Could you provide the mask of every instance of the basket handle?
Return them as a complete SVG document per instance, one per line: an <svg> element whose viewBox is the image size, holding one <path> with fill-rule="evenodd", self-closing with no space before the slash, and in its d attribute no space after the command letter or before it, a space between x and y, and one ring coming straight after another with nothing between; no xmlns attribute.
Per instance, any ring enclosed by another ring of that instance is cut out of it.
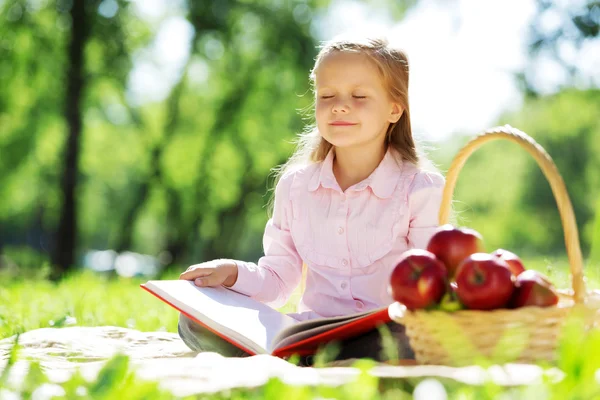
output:
<svg viewBox="0 0 600 400"><path fill-rule="evenodd" d="M501 139L506 139L520 145L534 157L550 184L554 196L557 203L563 227L566 247L571 273L571 282L574 294L575 303L582 303L585 295L585 285L583 275L583 262L576 222L571 202L563 180L549 154L532 138L523 132L508 125L497 127L485 131L469 141L454 158L447 173L439 215L439 221L440 225L448 223L453 193L459 172L470 155L485 142Z"/></svg>

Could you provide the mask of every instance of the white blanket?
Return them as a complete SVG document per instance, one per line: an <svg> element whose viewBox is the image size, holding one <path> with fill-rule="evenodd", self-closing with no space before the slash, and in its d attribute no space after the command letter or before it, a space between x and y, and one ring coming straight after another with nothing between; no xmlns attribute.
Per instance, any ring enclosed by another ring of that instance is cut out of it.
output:
<svg viewBox="0 0 600 400"><path fill-rule="evenodd" d="M163 332L143 332L125 328L104 326L100 327L75 327L38 329L24 333L19 338L20 350L17 362L10 371L9 380L11 386L18 388L28 370L28 360L38 360L52 382L65 382L78 368L86 379L93 380L106 361L119 352L129 356L139 378L160 382L161 387L179 396L218 391L238 387L255 387L263 384L273 377L279 377L284 383L312 385L337 385L354 380L361 371L349 366L333 366L325 368L305 368L296 366L276 357L262 355L245 358L226 358L214 353L195 353L190 351L176 334ZM544 374L551 373L556 376L557 371L545 371L534 365L517 365L493 366L486 371L478 367L455 368L436 366L393 366L379 365L371 370L372 374L382 378L396 379L410 377L427 377L448 378L471 384L480 384L489 378L502 385L530 384L539 381ZM0 340L0 374L5 368L15 337Z"/></svg>

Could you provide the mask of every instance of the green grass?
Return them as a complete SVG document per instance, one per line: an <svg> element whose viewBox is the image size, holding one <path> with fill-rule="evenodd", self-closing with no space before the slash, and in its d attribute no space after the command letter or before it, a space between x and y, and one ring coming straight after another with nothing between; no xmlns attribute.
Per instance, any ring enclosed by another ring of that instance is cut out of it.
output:
<svg viewBox="0 0 600 400"><path fill-rule="evenodd" d="M0 276L2 287L0 291L0 339L37 328L63 326L71 324L82 326L120 326L146 331L162 330L176 332L178 313L170 307L154 298L140 288L141 279L109 278L82 271L56 284L48 282L42 276ZM560 383L547 381L531 387L503 388L490 383L482 386L471 386L445 380L441 381L450 399L583 399L600 398L599 386L594 375L600 364L595 354L600 354L600 335L595 331L589 335L584 334L575 326L570 328L561 346L558 365L567 375ZM241 389L200 397L211 399L231 398L244 399L277 399L281 398L298 399L327 398L352 399L408 399L422 379L379 381L365 372L372 364L366 359L357 365L365 371L355 382L338 387L299 387L286 385L275 379L258 389ZM61 396L56 398L171 398L170 394L160 390L156 384L137 380L130 368L128 357L118 356L109 361L95 382L88 382L76 374L68 382L52 386ZM525 259L526 266L545 272L559 288L570 287L566 260ZM35 363L20 394L22 398L27 398L49 380ZM595 266L585 269L588 286L595 289L600 288L598 270ZM4 390L10 390L6 379L10 364L0 376L0 399ZM293 310L300 294L296 293L281 311L288 312ZM163 279L176 279L179 273L164 275Z"/></svg>
<svg viewBox="0 0 600 400"><path fill-rule="evenodd" d="M81 326L118 326L145 331L162 331L177 332L178 313L174 309L145 292L138 286L148 280L139 278L125 278L104 276L85 271L69 277L58 283L52 283L42 277L31 279L21 277L9 277L0 275L4 287L0 291L0 339L34 329L74 323ZM299 293L295 292L286 305L279 310L283 312L292 312L299 299ZM161 279L178 279L178 273L173 272L165 275Z"/></svg>
<svg viewBox="0 0 600 400"><path fill-rule="evenodd" d="M55 324L68 322L68 317L75 318L77 326L94 326L107 325L127 327L144 331L159 330L176 331L177 321L177 312L167 305L157 300L142 290L139 285L143 280L119 278L111 279L86 272L71 277L57 284L44 280L28 280L20 279L8 284L8 287L0 292L0 338L38 328L56 326Z"/></svg>

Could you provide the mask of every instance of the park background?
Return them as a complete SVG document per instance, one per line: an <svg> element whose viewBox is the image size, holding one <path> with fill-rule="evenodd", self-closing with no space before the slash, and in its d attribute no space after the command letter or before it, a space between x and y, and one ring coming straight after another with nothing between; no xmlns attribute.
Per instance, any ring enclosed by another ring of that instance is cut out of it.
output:
<svg viewBox="0 0 600 400"><path fill-rule="evenodd" d="M413 133L443 173L466 141L489 127L509 124L529 134L550 153L564 179L573 204L590 289L600 289L600 2L592 0L408 0L404 1L286 0L0 0L0 339L41 328L113 326L148 332L176 332L178 313L138 288L148 278L176 278L187 265L221 257L255 261L262 255L262 237L273 187L272 169L285 161L294 150L294 139L310 120L311 93L308 76L320 43L346 31L385 32L393 44L407 50L411 64L410 93ZM562 225L550 187L532 158L515 143L495 141L474 152L459 177L454 199L457 223L481 231L489 251L501 246L520 254L528 267L543 271L560 287L570 286ZM567 337L557 363L568 378L553 386L524 388L531 398L588 398L597 391L597 360L585 355L600 351L600 337L591 342L577 332ZM82 384L77 376L61 387L70 396L83 384L94 398L169 398L129 379L126 358L114 358L95 382ZM408 384L401 393L389 391L378 397L378 382L361 380L320 398L408 398L418 382ZM256 393L236 392L237 398L312 398L314 393L305 388L285 388L275 380ZM451 398L504 398L504 389L444 384ZM20 393L26 398L48 380L32 368ZM11 363L0 375L0 395ZM283 310L293 310L297 292Z"/></svg>
<svg viewBox="0 0 600 400"><path fill-rule="evenodd" d="M490 126L509 124L529 134L551 154L566 183L576 215L584 257L597 261L600 224L594 218L600 208L600 43L598 39L600 7L597 1L374 1L165 1L87 1L1 0L0 11L0 271L35 270L55 279L83 267L132 275L150 275L169 266L182 266L221 257L256 261L262 252L262 239L273 183L272 169L286 160L294 149L293 139L310 122L312 95L307 77L321 41L351 30L387 34L392 44L406 48L411 62L410 100L414 134L443 173L464 142ZM532 158L514 143L493 142L476 152L469 160L459 178L454 200L459 224L481 230L489 248L505 247L525 256L562 257L565 252L560 219L550 187Z"/></svg>
<svg viewBox="0 0 600 400"><path fill-rule="evenodd" d="M410 100L415 137L443 174L463 143L489 127L509 124L529 134L550 153L563 177L572 200L588 272L596 273L600 256L600 78L599 3L595 1L563 2L535 1L408 1L404 2L300 1L47 1L4 1L0 1L0 268L5 280L28 278L58 280L83 269L127 277L156 277L184 269L187 265L221 257L255 261L262 255L262 237L273 187L273 170L293 153L295 137L311 122L312 93L307 77L321 42L348 31L387 35L392 44L407 49L411 63ZM483 234L489 251L501 246L550 269L566 259L562 227L551 188L532 158L515 143L495 142L486 145L470 157L459 177L454 203L458 225L474 227Z"/></svg>

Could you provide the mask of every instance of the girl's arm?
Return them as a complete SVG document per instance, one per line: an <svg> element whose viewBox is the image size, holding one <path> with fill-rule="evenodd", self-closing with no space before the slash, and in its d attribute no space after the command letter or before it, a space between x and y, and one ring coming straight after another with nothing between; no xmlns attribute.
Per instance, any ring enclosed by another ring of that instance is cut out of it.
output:
<svg viewBox="0 0 600 400"><path fill-rule="evenodd" d="M240 261L236 261L238 268L238 276L236 282L229 288L277 308L283 306L300 282L302 271L302 260L297 251L290 232L290 222L292 217L290 199L290 190L294 177L294 173L283 175L275 190L274 205L272 218L267 222L263 238L264 256L259 259L258 264Z"/></svg>
<svg viewBox="0 0 600 400"><path fill-rule="evenodd" d="M419 172L411 184L409 190L409 195L410 223L408 233L409 248L426 248L428 242L431 237L439 225L439 220L438 218L445 181L442 175L436 173L426 172Z"/></svg>

